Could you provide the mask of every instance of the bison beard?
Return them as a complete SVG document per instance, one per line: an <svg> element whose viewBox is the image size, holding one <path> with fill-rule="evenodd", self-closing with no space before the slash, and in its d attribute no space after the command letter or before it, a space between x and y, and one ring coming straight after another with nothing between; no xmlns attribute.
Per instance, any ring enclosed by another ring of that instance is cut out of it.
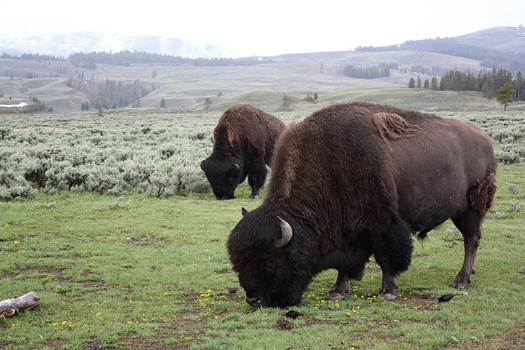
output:
<svg viewBox="0 0 525 350"><path fill-rule="evenodd" d="M275 143L285 127L283 123L275 117L247 104L237 104L227 109L220 118L214 130L214 145L212 154L206 159L201 162L201 167L207 178L217 199L232 199L237 185L244 181L247 176L252 190L251 197L256 198L259 194L259 190L264 184L267 172L266 165L270 163Z"/></svg>
<svg viewBox="0 0 525 350"><path fill-rule="evenodd" d="M492 202L496 188L494 181L495 163L491 140L471 124L389 106L364 103L350 103L331 106L316 112L302 122L290 125L283 133L276 147L272 167L273 171L267 195L261 206L245 215L232 231L227 244L229 255L242 287L246 290L246 301L253 306L285 306L297 304L314 275L324 270L333 268L339 271L337 280L328 297L341 300L349 290L348 279L361 279L367 261L372 254L382 270L383 278L380 293L388 299L395 299L397 284L394 277L409 268L412 250L412 233L424 238L429 231L450 218L464 235L465 253L463 265L452 285L462 289L469 283L481 234L480 225Z"/></svg>

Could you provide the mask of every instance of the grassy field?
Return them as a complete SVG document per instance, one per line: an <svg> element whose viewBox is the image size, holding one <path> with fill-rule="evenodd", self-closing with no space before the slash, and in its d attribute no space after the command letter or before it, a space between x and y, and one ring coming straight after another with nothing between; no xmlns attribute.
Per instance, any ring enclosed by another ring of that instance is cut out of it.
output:
<svg viewBox="0 0 525 350"><path fill-rule="evenodd" d="M477 273L468 289L457 291L449 287L463 260L462 236L449 221L432 232L423 243L416 242L412 267L398 279L400 296L396 301L386 302L377 296L381 281L380 269L372 259L368 265L363 281L353 281L346 300L335 302L324 299L336 277L335 271L326 271L317 276L304 294L302 306L285 309L254 309L244 302L244 294L228 260L225 243L229 233L241 217L241 208L254 209L262 201L249 199L250 188L243 184L236 192L237 200L217 201L210 192L157 198L134 190L115 196L83 191L57 191L52 195L41 192L31 199L0 202L0 301L34 291L42 298L37 309L0 320L0 349L174 349L244 349L249 348L290 349L521 349L525 347L524 291L525 281L525 166L524 162L499 166L497 174L498 190L495 203L483 226L483 236L476 263ZM108 112L105 120L88 115L2 117L1 127L9 129L14 141L23 133L38 135L27 140L41 140L40 129L78 139L94 130L113 139L110 130L119 129L129 137L134 124L152 129L146 136L149 146L168 147L172 141L167 123L172 120L175 135L196 132L195 117L209 133L221 112L201 114L172 110L173 115L148 109ZM441 115L474 120L488 132L496 122L517 130L523 123L523 114L518 108L504 115L494 102L485 102L476 96L441 93L420 97L397 90L356 90L330 92L332 100L363 99L378 102L390 99L403 107L440 111ZM292 112L279 112L278 116L286 122L303 117L319 106L303 103L298 100ZM447 293L457 294L450 303L439 303L436 298ZM129 138L133 149L142 149L139 132L137 138ZM285 313L292 309L303 314L295 319L286 318ZM250 94L256 101L263 101L266 92ZM60 128L50 126L54 117ZM447 102L450 109L437 108Z"/></svg>
<svg viewBox="0 0 525 350"><path fill-rule="evenodd" d="M397 280L400 286L398 301L386 302L377 296L381 278L379 267L371 260L362 281L350 283L352 290L344 301L324 301L325 296L335 279L335 271L327 271L317 276L303 297L303 305L293 308L303 315L281 328L277 323L289 309L254 309L244 302L242 289L231 295L226 288L240 288L228 261L225 244L229 232L240 219L242 206L253 210L261 201L249 199L249 188L242 185L237 200L216 202L212 195L159 199L131 193L122 197L66 192L56 196L39 195L34 200L0 203L0 300L35 290L42 300L38 309L0 320L0 347L7 349L55 349L133 348L144 349L193 348L346 349L436 348L471 349L517 349L525 347L524 291L525 213L508 204L525 194L524 165L499 166L499 190L493 211L485 222L483 238L477 261L478 271L468 289L458 292L448 286L460 267L463 254L461 235L448 223L431 233L425 242L416 243L412 267ZM437 303L437 297L449 293L458 294L451 303ZM520 192L510 193L509 184L514 184Z"/></svg>

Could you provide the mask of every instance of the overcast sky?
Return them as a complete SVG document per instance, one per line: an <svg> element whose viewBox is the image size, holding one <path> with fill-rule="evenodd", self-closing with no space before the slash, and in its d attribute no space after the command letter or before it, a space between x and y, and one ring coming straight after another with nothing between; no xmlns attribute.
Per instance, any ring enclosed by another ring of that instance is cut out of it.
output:
<svg viewBox="0 0 525 350"><path fill-rule="evenodd" d="M136 2L132 1L92 0L88 1L28 0L22 2L5 0L0 7L0 38L20 38L48 33L86 31L155 35L199 41L237 51L244 55L256 54L266 56L287 53L348 50L360 46L378 46L402 43L408 40L457 36L493 27L525 25L525 0L397 0L358 1L332 0L291 1L281 0L249 1L245 0L192 0L178 1L152 0Z"/></svg>

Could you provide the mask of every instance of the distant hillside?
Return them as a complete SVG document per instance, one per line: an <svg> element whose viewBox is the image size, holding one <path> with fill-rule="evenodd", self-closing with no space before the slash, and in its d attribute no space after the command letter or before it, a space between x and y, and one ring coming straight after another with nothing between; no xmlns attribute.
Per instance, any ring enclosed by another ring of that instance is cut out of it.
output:
<svg viewBox="0 0 525 350"><path fill-rule="evenodd" d="M30 37L23 40L14 40L6 38L0 38L0 53L6 53L10 55L20 55L26 53L35 53L66 58L74 53L107 52L134 51L194 58L233 57L235 53L219 47L204 43L175 38L166 38L155 36L147 36L120 34L105 35L87 32L37 37Z"/></svg>
<svg viewBox="0 0 525 350"><path fill-rule="evenodd" d="M499 27L487 29L480 31L456 37L455 39L461 44L488 48L505 52L509 52L517 54L521 52L525 55L525 27L521 26L517 27Z"/></svg>
<svg viewBox="0 0 525 350"><path fill-rule="evenodd" d="M356 50L361 51L383 52L388 51L413 51L437 53L477 60L486 68L502 68L514 71L525 71L525 29L521 26L517 28L511 27L503 27L493 28L469 34L454 38L442 38L419 40L411 40L401 44L382 47L361 47Z"/></svg>
<svg viewBox="0 0 525 350"><path fill-rule="evenodd" d="M164 39L157 37L123 36L99 36L95 34L70 34L57 37L16 42L0 39L0 104L15 105L21 102L30 103L37 99L42 102L40 108L57 112L138 107L157 108L161 106L195 110L221 110L235 103L258 101L271 107L272 111L279 110L284 96L290 97L299 105L310 105L308 97L318 94L320 104L348 100L349 89L356 94L355 99L367 99L402 105L404 97L368 97L368 91L391 89L409 90L422 90L408 88L410 80L424 83L435 77L449 76L453 77L473 76L477 78L480 71L498 76L501 71L511 82L518 70L525 72L525 54L521 49L525 37L520 29L495 28L455 38L408 41L401 45L377 48L360 48L359 50L286 54L271 57L225 58L219 48L209 45L199 45L179 39ZM374 72L375 68L388 66L390 71L373 79L362 79L362 72ZM487 96L488 87L478 81L472 96ZM360 75L344 76L345 70L355 68ZM470 89L462 86L445 88L464 92ZM18 48L19 52L7 51L2 44L8 45L10 49ZM476 41L485 45L477 47ZM436 94L446 91L430 91Z"/></svg>

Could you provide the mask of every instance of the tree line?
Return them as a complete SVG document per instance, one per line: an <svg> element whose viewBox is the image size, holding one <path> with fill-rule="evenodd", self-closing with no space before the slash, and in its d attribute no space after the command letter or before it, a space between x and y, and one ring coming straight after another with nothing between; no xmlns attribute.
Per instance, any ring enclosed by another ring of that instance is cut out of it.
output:
<svg viewBox="0 0 525 350"><path fill-rule="evenodd" d="M133 52L125 50L117 53L105 52L77 53L70 55L68 59L71 63L77 67L92 69L96 69L96 64L107 64L123 66L129 66L132 64L157 64L180 65L207 66L240 66L253 65L268 62L268 60L255 57L241 58L234 59L232 58L187 58L179 56L166 55L157 53L139 52L135 51Z"/></svg>
<svg viewBox="0 0 525 350"><path fill-rule="evenodd" d="M64 61L64 58L60 57L57 57L53 55L48 55L36 53L25 53L18 56L14 55L7 54L5 51L0 57L0 58L5 59L32 59L42 61Z"/></svg>
<svg viewBox="0 0 525 350"><path fill-rule="evenodd" d="M372 79L384 77L390 77L390 69L398 69L398 64L394 62L389 63L379 63L379 65L374 65L370 66L368 65L364 66L360 66L353 64L348 64L340 67L340 74L348 77L362 79Z"/></svg>
<svg viewBox="0 0 525 350"><path fill-rule="evenodd" d="M72 64L77 67L89 69L96 69L98 64L107 64L123 66L129 66L132 64L157 64L180 65L207 66L245 66L271 62L271 60L257 57L235 58L188 58L180 56L169 55L145 52L123 50L116 53L107 52L75 53L66 58L36 53L26 53L19 55L11 55L5 52L0 55L1 59L32 59L42 61L68 61Z"/></svg>
<svg viewBox="0 0 525 350"><path fill-rule="evenodd" d="M450 91L475 91L482 92L485 97L491 99L497 96L499 90L507 83L513 85L515 90L513 99L517 101L525 101L525 80L521 71L517 71L515 79L510 71L503 69L498 69L494 68L489 71L479 71L477 75L469 71L465 72L456 70L446 72L441 78L438 86L437 82L437 78L433 76L432 80L426 79L423 84L419 76L417 79L411 78L409 84L409 88L425 88L433 90Z"/></svg>
<svg viewBox="0 0 525 350"><path fill-rule="evenodd" d="M81 110L89 110L90 108L105 109L131 106L134 107L140 107L140 99L155 90L155 85L149 86L137 79L132 83L126 83L108 79L104 80L96 80L93 76L90 80L78 79L73 79L71 76L66 85L82 93L90 100L81 105Z"/></svg>
<svg viewBox="0 0 525 350"><path fill-rule="evenodd" d="M380 47L357 47L355 51L412 51L431 52L478 60L480 61L482 66L489 68L493 67L500 68L509 69L513 71L525 71L525 52L514 53L504 52L497 50L478 46L459 43L457 39L451 38L438 38L432 39L406 41L400 45L395 45Z"/></svg>

